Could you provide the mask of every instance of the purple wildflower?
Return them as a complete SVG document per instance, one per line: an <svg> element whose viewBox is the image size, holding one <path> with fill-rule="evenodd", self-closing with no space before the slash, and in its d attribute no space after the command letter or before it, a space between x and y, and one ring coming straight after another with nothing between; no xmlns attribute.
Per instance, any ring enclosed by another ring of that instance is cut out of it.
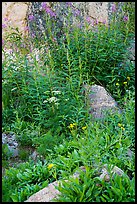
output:
<svg viewBox="0 0 137 204"><path fill-rule="evenodd" d="M6 24L2 24L2 27L3 29L7 27Z"/></svg>
<svg viewBox="0 0 137 204"><path fill-rule="evenodd" d="M86 17L87 22L90 23L91 22L91 18L90 17Z"/></svg>
<svg viewBox="0 0 137 204"><path fill-rule="evenodd" d="M42 2L41 5L41 6L44 11L47 7L47 3L46 2Z"/></svg>
<svg viewBox="0 0 137 204"><path fill-rule="evenodd" d="M69 6L72 6L72 2L67 2L65 3Z"/></svg>
<svg viewBox="0 0 137 204"><path fill-rule="evenodd" d="M90 25L94 26L95 24L94 20L92 20L92 24Z"/></svg>
<svg viewBox="0 0 137 204"><path fill-rule="evenodd" d="M49 14L53 11L48 7L46 7L45 9L48 14Z"/></svg>
<svg viewBox="0 0 137 204"><path fill-rule="evenodd" d="M31 21L32 21L36 18L32 15L29 15L28 19Z"/></svg>
<svg viewBox="0 0 137 204"><path fill-rule="evenodd" d="M101 23L106 24L106 20L102 20L104 21Z"/></svg>
<svg viewBox="0 0 137 204"><path fill-rule="evenodd" d="M35 38L35 34L33 32L31 35L32 38Z"/></svg>
<svg viewBox="0 0 137 204"><path fill-rule="evenodd" d="M116 12L116 5L114 3L112 6L112 13L115 12Z"/></svg>
<svg viewBox="0 0 137 204"><path fill-rule="evenodd" d="M57 15L48 7L46 7L45 10L51 17L55 16L54 17Z"/></svg>
<svg viewBox="0 0 137 204"><path fill-rule="evenodd" d="M123 18L123 22L124 20L125 22L128 21L128 16L124 16Z"/></svg>
<svg viewBox="0 0 137 204"><path fill-rule="evenodd" d="M8 21L8 20L7 16L5 19L4 17L4 21Z"/></svg>
<svg viewBox="0 0 137 204"><path fill-rule="evenodd" d="M24 29L24 31L29 31L29 27L27 25Z"/></svg>
<svg viewBox="0 0 137 204"><path fill-rule="evenodd" d="M79 16L80 15L80 11L77 9L73 11L74 16Z"/></svg>
<svg viewBox="0 0 137 204"><path fill-rule="evenodd" d="M2 38L2 45L4 45L4 40Z"/></svg>
<svg viewBox="0 0 137 204"><path fill-rule="evenodd" d="M98 19L96 19L95 23L97 26L98 22Z"/></svg>
<svg viewBox="0 0 137 204"><path fill-rule="evenodd" d="M56 17L56 16L55 12L51 11L50 14L51 17Z"/></svg>

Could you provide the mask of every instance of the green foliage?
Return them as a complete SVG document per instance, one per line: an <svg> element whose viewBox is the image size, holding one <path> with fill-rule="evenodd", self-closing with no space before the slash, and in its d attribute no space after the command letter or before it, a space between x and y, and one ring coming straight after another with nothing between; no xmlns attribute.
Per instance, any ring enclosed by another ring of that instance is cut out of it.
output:
<svg viewBox="0 0 137 204"><path fill-rule="evenodd" d="M85 173L81 173L79 179L77 178L72 178L67 182L63 181L62 184L64 184L56 188L62 193L58 196L60 197L54 201L59 202L135 202L135 179L134 177L131 181L128 177L121 176L123 177L117 176L115 176L114 179L107 183L95 176L94 169L90 170Z"/></svg>
<svg viewBox="0 0 137 204"><path fill-rule="evenodd" d="M134 34L134 6L133 2L124 2L121 13L116 20L115 12L110 25L96 24L90 26L88 21L85 21L82 27L72 26L71 21L71 16L72 8L69 8L68 23L67 27L62 27L62 35L58 38L59 30L51 32L53 24L57 27L57 19L51 19L45 15L47 29L41 39L24 38L19 31L11 28L12 33L6 33L5 42L8 42L3 47L3 59L2 104L3 108L2 121L3 131L11 131L16 134L16 138L21 147L34 147L40 155L44 156L43 164L40 160L36 163L31 161L21 164L17 167L6 170L2 180L2 186L3 202L20 202L25 201L28 197L46 186L50 183L58 179L69 179L68 183L63 182L63 185L58 188L62 194L58 200L62 202L124 202L122 201L134 202L135 193L134 178L135 165L134 161L135 155L135 122L135 68L134 63L127 59L131 52L127 49L130 44ZM83 89L85 84L91 85L94 84L103 85L111 94L116 100L120 106L122 113L107 114L103 121L94 121L92 117L89 113ZM107 183L99 179L99 174L96 167L104 164L115 165L122 169L125 173L123 177L116 176ZM10 154L7 145L2 145L2 155L3 163L10 158ZM69 178L80 166L86 166L86 172L80 172L80 179ZM20 150L19 155L21 160L26 160L29 155L29 151ZM9 54L6 48L13 48ZM128 16L128 20L123 20L124 16ZM133 154L128 154L129 149Z"/></svg>
<svg viewBox="0 0 137 204"><path fill-rule="evenodd" d="M7 160L11 157L12 153L11 153L7 144L2 144L2 159Z"/></svg>
<svg viewBox="0 0 137 204"><path fill-rule="evenodd" d="M3 194L3 201L6 202L21 202L27 199L29 196L48 185L48 182L50 182L54 180L54 179L51 175L47 167L47 163L46 163L43 165L40 161L36 164L30 161L19 165L17 168L11 168L8 170L6 170L6 172L2 180Z"/></svg>

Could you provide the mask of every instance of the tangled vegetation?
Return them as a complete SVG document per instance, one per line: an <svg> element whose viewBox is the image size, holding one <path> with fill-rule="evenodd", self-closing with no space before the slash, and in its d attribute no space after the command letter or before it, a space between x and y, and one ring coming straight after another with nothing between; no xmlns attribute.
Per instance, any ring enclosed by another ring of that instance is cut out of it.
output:
<svg viewBox="0 0 137 204"><path fill-rule="evenodd" d="M133 62L127 59L130 54L128 49L134 37L134 29L131 29L131 25L134 26L134 9L128 1L123 8L123 16L120 17L120 21L115 21L115 15L116 3L112 6L114 17L108 26L104 23L93 22L89 16L85 21L83 27L69 24L63 27L64 34L60 38L51 32L52 28L51 19L56 25L56 13L43 2L42 6L45 13L45 17L49 32L49 36L44 35L40 42L36 36L23 38L18 29L6 34L3 41L2 84L2 132L14 132L21 147L33 147L42 156L41 160L35 162L30 159L15 167L7 167L2 179L2 192L3 202L23 202L31 195L43 188L53 181L61 179L70 179L68 183L63 182L63 187L59 186L58 189L62 194L57 201L64 202L135 202L135 136L135 70L135 66ZM83 84L93 85L97 84L105 87L108 92L114 97L122 110L122 114L116 113L105 117L103 121L98 120L94 120L85 105L85 97L83 93ZM108 183L101 180L100 181L93 164L101 164L116 165L124 171L125 175L121 177L117 176ZM69 178L79 166L86 166L86 173L80 172L80 180ZM2 146L2 155L3 165L9 161L10 154L6 145ZM71 2L66 2L68 6L68 18L71 16L73 9ZM132 157L127 154L128 150L132 150ZM29 16L30 21L35 20L34 16ZM100 184L96 186L96 181ZM76 19L79 15L78 11ZM6 20L3 29L5 28Z"/></svg>

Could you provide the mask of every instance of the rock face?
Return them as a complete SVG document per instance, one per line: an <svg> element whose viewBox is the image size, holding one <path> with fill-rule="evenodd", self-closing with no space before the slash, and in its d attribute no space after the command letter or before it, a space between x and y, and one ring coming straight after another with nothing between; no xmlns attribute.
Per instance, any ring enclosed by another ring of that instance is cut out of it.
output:
<svg viewBox="0 0 137 204"><path fill-rule="evenodd" d="M90 86L86 85L84 86L85 88L86 102L88 109L89 107L89 111L93 116L93 118L102 119L104 118L104 112L109 111L109 113L112 113L117 110L117 111L121 112L120 111L118 107L116 102L111 96L105 89L105 88L99 85L94 85Z"/></svg>
<svg viewBox="0 0 137 204"><path fill-rule="evenodd" d="M29 15L33 14L36 18L36 24L40 27L39 29L43 28L45 21L43 22L41 22L41 20L43 21L43 14L41 10L41 2L2 2L2 23L4 24L8 22L4 20L7 19L9 20L11 26L15 28L18 27L21 32L26 33L25 28L28 23L28 15ZM108 15L108 2L72 2L73 9L74 8L81 10L82 14L83 17L87 15L88 15L94 19L98 19L99 22L103 21L101 20L106 20L107 23ZM66 2L47 2L45 3L50 3L50 5L53 9L55 12L56 10L59 15L61 14L58 12L63 12L65 16L68 13L67 8ZM59 21L57 22L61 23L63 22ZM29 27L32 29L32 26ZM58 26L60 26L59 23ZM34 31L34 26L33 29Z"/></svg>

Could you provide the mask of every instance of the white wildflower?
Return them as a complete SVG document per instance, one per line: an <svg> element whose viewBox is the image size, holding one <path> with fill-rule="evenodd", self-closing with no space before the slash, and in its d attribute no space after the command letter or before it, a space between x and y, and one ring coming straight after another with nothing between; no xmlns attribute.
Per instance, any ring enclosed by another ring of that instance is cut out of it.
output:
<svg viewBox="0 0 137 204"><path fill-rule="evenodd" d="M61 91L51 91L55 94L61 94Z"/></svg>
<svg viewBox="0 0 137 204"><path fill-rule="evenodd" d="M52 97L48 99L49 103L55 102L54 103L58 101L59 100L55 97Z"/></svg>

